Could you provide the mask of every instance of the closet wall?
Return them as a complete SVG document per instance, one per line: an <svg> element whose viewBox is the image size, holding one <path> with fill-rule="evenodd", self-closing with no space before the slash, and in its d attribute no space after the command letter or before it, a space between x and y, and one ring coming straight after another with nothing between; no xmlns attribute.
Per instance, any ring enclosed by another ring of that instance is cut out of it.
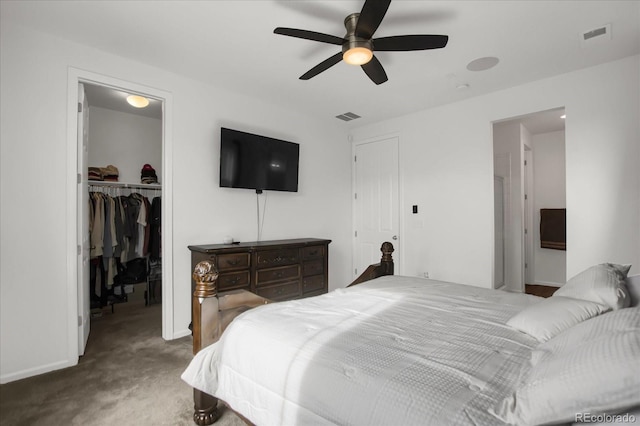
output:
<svg viewBox="0 0 640 426"><path fill-rule="evenodd" d="M89 98L88 167L104 167L110 165L117 167L119 174L118 182L132 184L141 184L141 169L146 164L150 164L155 170L158 177L158 183L162 184L162 120L125 112L117 111L92 105ZM161 196L161 190L156 190L105 187L97 190L114 196L121 195L128 195L134 191L143 195L152 203L154 197ZM144 300L146 284L135 284L133 293L126 294L129 302L140 302ZM152 269L156 273L161 269L157 268ZM88 190L92 190L90 181Z"/></svg>
<svg viewBox="0 0 640 426"><path fill-rule="evenodd" d="M113 163L119 170L121 182L140 183L140 172L144 164L149 164L155 169L159 179L162 174L162 120L103 108L90 105L89 124L89 147L88 158L89 166L103 167Z"/></svg>

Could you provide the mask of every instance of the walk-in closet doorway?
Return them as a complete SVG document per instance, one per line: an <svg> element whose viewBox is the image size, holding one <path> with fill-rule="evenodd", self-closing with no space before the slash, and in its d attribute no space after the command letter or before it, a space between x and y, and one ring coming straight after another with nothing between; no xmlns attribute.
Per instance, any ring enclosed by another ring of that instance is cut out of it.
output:
<svg viewBox="0 0 640 426"><path fill-rule="evenodd" d="M153 296L161 293L162 313L162 337L167 340L175 338L173 323L172 241L171 176L171 97L169 93L153 88L81 70L70 68L68 80L68 149L69 179L68 236L69 256L68 273L76 279L70 281L68 290L69 312L69 355L76 358L83 354L90 331L91 315L90 265L92 244L89 233L89 187L95 192L104 193L106 197L125 195L135 192L153 197L160 195L158 201L162 217L159 233L161 262L156 265L155 278L161 278L159 292L144 294L144 303L154 302ZM151 162L157 162L156 183L142 183L141 172L144 164L127 164L131 156L121 156L121 165L117 167L120 175L115 183L113 178L96 182L89 180L88 167L107 167L111 161L106 160L104 164L89 164L90 143L87 113L91 111L90 102L98 102L98 94L110 94L100 101L105 103L93 106L104 115L116 116L124 113L108 102L125 101L127 95L138 95L146 98L157 105L159 125L158 136L161 140L157 147L159 151ZM125 286L119 286L121 297L126 295ZM148 292L150 287L146 284L140 291ZM115 293L109 289L112 298Z"/></svg>

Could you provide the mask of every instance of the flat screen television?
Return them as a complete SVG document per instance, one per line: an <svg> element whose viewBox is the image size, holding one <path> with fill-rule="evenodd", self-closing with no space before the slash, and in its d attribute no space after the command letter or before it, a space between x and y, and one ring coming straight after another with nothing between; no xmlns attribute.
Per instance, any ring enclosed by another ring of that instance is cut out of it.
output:
<svg viewBox="0 0 640 426"><path fill-rule="evenodd" d="M222 127L221 132L220 157L220 187L255 189L256 191L267 190L298 192L299 144Z"/></svg>

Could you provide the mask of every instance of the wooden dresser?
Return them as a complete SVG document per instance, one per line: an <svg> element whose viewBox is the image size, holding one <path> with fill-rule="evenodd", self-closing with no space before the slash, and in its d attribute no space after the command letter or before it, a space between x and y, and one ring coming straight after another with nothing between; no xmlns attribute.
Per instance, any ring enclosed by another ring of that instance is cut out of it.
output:
<svg viewBox="0 0 640 426"><path fill-rule="evenodd" d="M266 298L279 301L314 296L328 292L328 246L331 240L311 238L280 240L226 244L196 245L187 246L191 252L191 271L199 261L210 260L214 262L219 271L218 284L218 291L245 289ZM195 281L191 278L192 293L195 288Z"/></svg>

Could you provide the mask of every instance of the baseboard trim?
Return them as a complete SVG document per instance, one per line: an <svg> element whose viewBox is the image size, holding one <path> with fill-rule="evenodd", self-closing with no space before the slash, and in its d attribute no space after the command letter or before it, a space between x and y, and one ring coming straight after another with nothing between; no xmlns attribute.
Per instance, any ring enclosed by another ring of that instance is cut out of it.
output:
<svg viewBox="0 0 640 426"><path fill-rule="evenodd" d="M0 384L3 384L35 376L57 370L77 365L78 361L76 358L75 362L71 361L62 361L32 368L23 370L13 373L6 374L4 375L0 375Z"/></svg>
<svg viewBox="0 0 640 426"><path fill-rule="evenodd" d="M540 285L553 287L557 287L558 288L563 286L563 283L550 282L544 281L535 280L533 283L529 283L527 284Z"/></svg>

